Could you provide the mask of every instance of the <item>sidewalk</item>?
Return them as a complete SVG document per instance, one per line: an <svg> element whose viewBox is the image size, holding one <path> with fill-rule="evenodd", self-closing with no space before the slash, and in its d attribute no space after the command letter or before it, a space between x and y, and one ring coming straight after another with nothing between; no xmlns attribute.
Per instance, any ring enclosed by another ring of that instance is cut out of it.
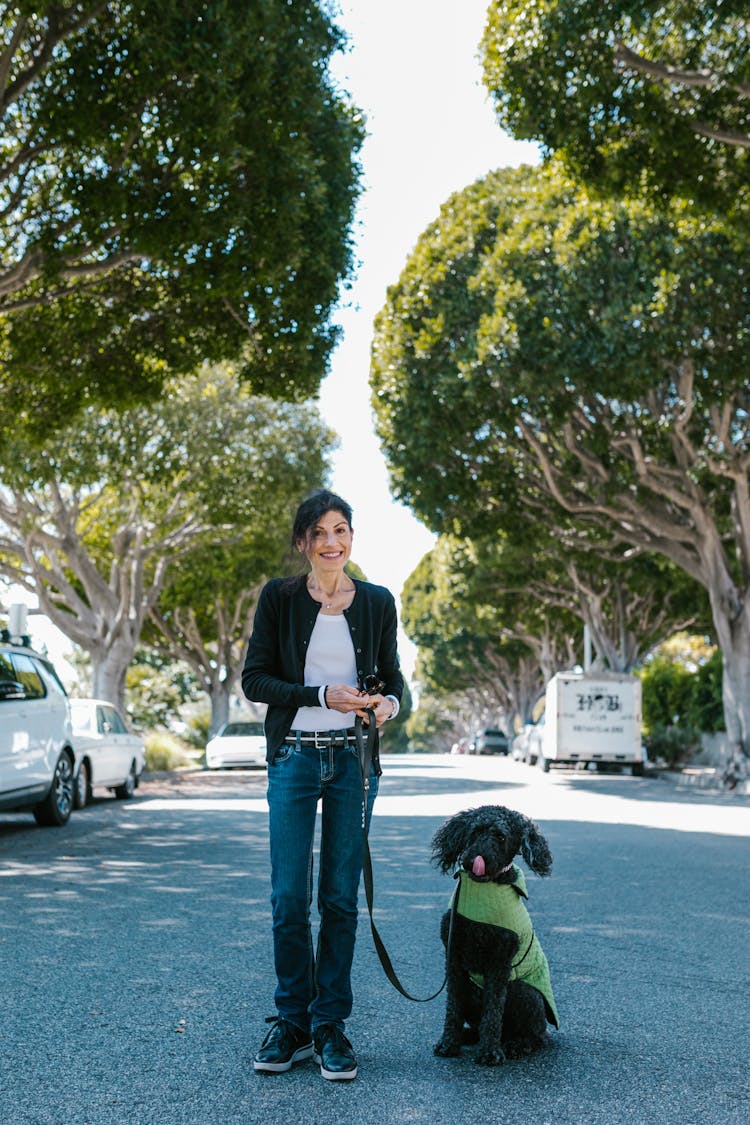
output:
<svg viewBox="0 0 750 1125"><path fill-rule="evenodd" d="M750 796L750 779L743 780L733 789L729 789L721 781L722 770L712 767L687 766L676 770L655 767L650 773L680 788L698 788L704 790L710 790L725 796Z"/></svg>

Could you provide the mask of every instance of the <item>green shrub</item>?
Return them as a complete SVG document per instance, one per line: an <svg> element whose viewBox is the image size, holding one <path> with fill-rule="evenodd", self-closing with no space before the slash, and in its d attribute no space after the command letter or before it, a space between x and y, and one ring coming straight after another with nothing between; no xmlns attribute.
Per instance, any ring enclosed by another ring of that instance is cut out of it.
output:
<svg viewBox="0 0 750 1125"><path fill-rule="evenodd" d="M660 724L656 724L644 738L651 761L663 760L669 768L674 768L679 765L683 764L700 751L701 747L701 741L700 732L694 728L686 726L682 727Z"/></svg>
<svg viewBox="0 0 750 1125"><path fill-rule="evenodd" d="M145 753L145 769L149 772L167 771L195 765L195 758L188 753L184 744L173 735L165 731L152 731L144 737Z"/></svg>
<svg viewBox="0 0 750 1125"><path fill-rule="evenodd" d="M723 664L721 649L717 649L709 659L699 667L692 677L691 693L686 714L687 724L707 733L713 733L725 730L722 690Z"/></svg>
<svg viewBox="0 0 750 1125"><path fill-rule="evenodd" d="M722 694L722 678L723 670L721 650L717 649L707 658L698 652L691 668L662 647L641 669L643 720L646 731L655 731L659 727L694 728L706 733L713 733L724 730L724 720Z"/></svg>
<svg viewBox="0 0 750 1125"><path fill-rule="evenodd" d="M205 709L188 720L186 728L183 735L184 740L192 747L200 750L204 750L210 736L209 732L211 720L211 709Z"/></svg>
<svg viewBox="0 0 750 1125"><path fill-rule="evenodd" d="M668 728L683 720L689 705L693 676L688 669L664 656L658 654L644 666L641 672L643 721L647 730L655 731L659 727Z"/></svg>

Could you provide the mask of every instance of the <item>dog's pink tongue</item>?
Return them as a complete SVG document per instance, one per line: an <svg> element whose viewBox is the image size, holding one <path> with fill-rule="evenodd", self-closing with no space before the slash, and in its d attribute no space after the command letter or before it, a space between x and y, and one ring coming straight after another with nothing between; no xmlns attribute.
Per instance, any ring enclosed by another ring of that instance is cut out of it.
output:
<svg viewBox="0 0 750 1125"><path fill-rule="evenodd" d="M472 872L476 876L481 877L485 875L485 861L481 855L477 855L473 861Z"/></svg>

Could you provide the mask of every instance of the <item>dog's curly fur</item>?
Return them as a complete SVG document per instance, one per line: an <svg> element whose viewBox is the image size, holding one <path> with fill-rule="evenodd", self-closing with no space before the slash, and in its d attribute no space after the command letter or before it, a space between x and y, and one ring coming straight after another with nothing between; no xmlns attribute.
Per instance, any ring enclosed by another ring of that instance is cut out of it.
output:
<svg viewBox="0 0 750 1125"><path fill-rule="evenodd" d="M468 919L455 913L449 948L450 910L442 917L441 936L446 948L447 974L447 998L444 1030L433 1051L440 1056L458 1056L463 1043L478 1042L477 1062L484 1065L501 1065L506 1059L524 1056L544 1044L547 1037L547 1017L544 998L537 989L519 980L510 981L512 963L519 950L519 938L513 930ZM444 874L461 868L478 882L508 884L515 880L511 861L520 854L534 873L549 876L553 860L548 844L536 824L522 814L501 806L486 806L461 812L446 821L436 833L432 841L433 861ZM469 977L470 972L484 975L484 988L479 988ZM473 870L478 855L484 860L484 874L476 875Z"/></svg>

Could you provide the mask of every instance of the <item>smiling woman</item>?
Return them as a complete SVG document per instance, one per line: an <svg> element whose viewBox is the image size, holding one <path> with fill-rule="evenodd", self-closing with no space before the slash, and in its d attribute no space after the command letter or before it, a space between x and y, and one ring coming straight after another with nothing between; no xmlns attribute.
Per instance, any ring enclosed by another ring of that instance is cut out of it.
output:
<svg viewBox="0 0 750 1125"><path fill-rule="evenodd" d="M394 598L386 588L353 579L344 571L353 545L352 509L341 497L322 489L300 504L292 529L292 545L308 562L309 573L269 582L260 595L241 682L248 700L267 703L268 795L277 1016L254 1060L255 1071L282 1072L314 1054L324 1079L349 1080L357 1076L357 1058L343 1028L352 1008L351 972L357 917L357 897L361 871L363 806L368 825L381 773L376 747L370 773L366 807L355 737L355 719L368 715L377 727L397 713L403 685L396 648L397 619ZM318 890L321 929L315 958L310 929L311 861L318 800L323 801Z"/></svg>

